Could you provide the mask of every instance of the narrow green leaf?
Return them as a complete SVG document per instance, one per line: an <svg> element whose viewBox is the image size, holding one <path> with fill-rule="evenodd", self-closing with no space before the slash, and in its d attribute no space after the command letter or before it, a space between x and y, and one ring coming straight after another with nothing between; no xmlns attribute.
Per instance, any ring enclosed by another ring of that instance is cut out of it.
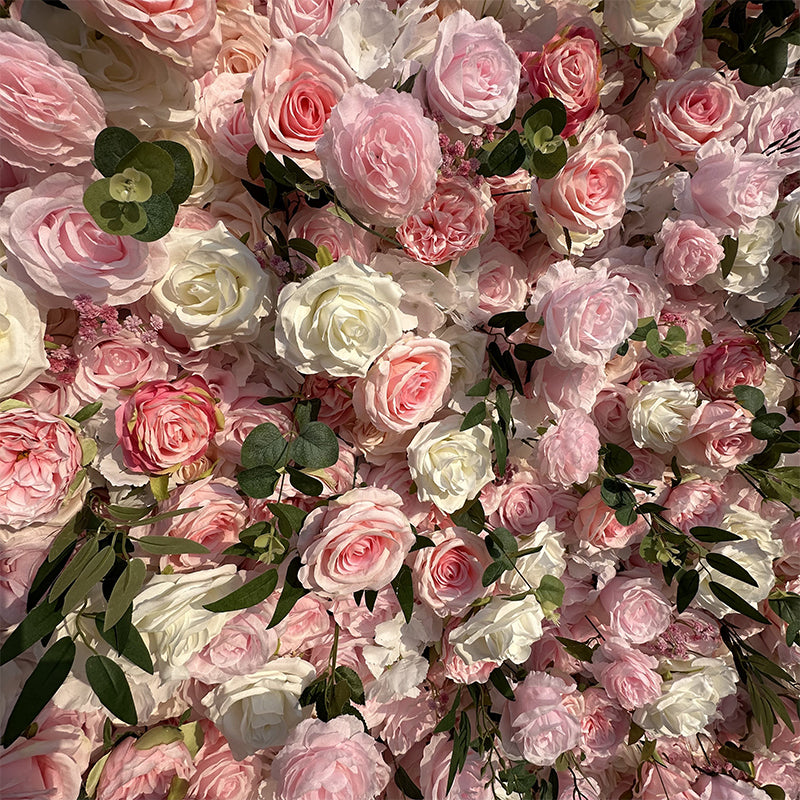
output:
<svg viewBox="0 0 800 800"><path fill-rule="evenodd" d="M210 552L207 547L196 541L182 537L162 536L142 536L135 540L140 547L147 552L159 555L170 554L206 554Z"/></svg>
<svg viewBox="0 0 800 800"><path fill-rule="evenodd" d="M352 701L358 704L364 704L365 700L365 695L363 685L361 680L357 673L351 668L344 666L337 666L335 670L336 675L346 681L350 688L350 697Z"/></svg>
<svg viewBox="0 0 800 800"><path fill-rule="evenodd" d="M79 411L72 415L72 419L77 422L81 423L89 419L97 413L101 409L103 405L101 401L97 401L83 407Z"/></svg>
<svg viewBox="0 0 800 800"><path fill-rule="evenodd" d="M202 607L213 612L225 612L249 608L260 603L272 594L278 583L278 574L275 569L271 569L248 581L242 586L220 599Z"/></svg>
<svg viewBox="0 0 800 800"><path fill-rule="evenodd" d="M107 630L115 625L122 617L142 587L146 574L146 564L140 559L132 559L128 563L120 576L115 583L108 600L105 617L104 628Z"/></svg>
<svg viewBox="0 0 800 800"><path fill-rule="evenodd" d="M26 605L26 612L30 612L46 594L54 581L66 564L75 548L77 542L73 540L59 555L52 563L46 558L38 569L34 577L29 590Z"/></svg>
<svg viewBox="0 0 800 800"><path fill-rule="evenodd" d="M396 765L394 776L394 781L396 785L404 795L412 800L424 800L423 793L410 777L406 771L401 765ZM415 75L411 77L416 77L416 73Z"/></svg>
<svg viewBox="0 0 800 800"><path fill-rule="evenodd" d="M100 613L95 619L95 626L100 636L118 653L145 672L152 675L154 671L151 657L147 647L139 632L130 622L131 607L129 606L122 620L108 630L104 630L104 614Z"/></svg>
<svg viewBox="0 0 800 800"><path fill-rule="evenodd" d="M406 622L407 624L411 621L414 604L413 585L411 569L407 564L403 564L398 573L392 581L392 585L398 600Z"/></svg>
<svg viewBox="0 0 800 800"><path fill-rule="evenodd" d="M758 582L741 566L733 560L725 555L713 552L709 552L705 558L708 564L716 570L735 579L743 582L752 586L758 586Z"/></svg>
<svg viewBox="0 0 800 800"><path fill-rule="evenodd" d="M462 689L459 685L452 704L449 710L436 726L433 731L434 734L441 733L448 733L454 728L456 719L456 713L460 703L461 697Z"/></svg>
<svg viewBox="0 0 800 800"><path fill-rule="evenodd" d="M112 569L116 556L112 546L105 546L91 560L69 588L64 596L62 612L66 614L86 599L91 591L105 576Z"/></svg>
<svg viewBox="0 0 800 800"><path fill-rule="evenodd" d="M100 701L114 716L131 725L136 725L138 721L136 709L127 680L121 668L113 660L101 655L92 655L87 659L85 667L86 675L90 685Z"/></svg>
<svg viewBox="0 0 800 800"><path fill-rule="evenodd" d="M551 351L541 347L526 343L521 343L514 346L514 355L519 360L531 363L551 355Z"/></svg>
<svg viewBox="0 0 800 800"><path fill-rule="evenodd" d="M302 565L300 557L296 556L288 565L283 587L282 592L267 628L271 628L278 624L291 610L299 599L310 591L300 584L298 577L298 573Z"/></svg>
<svg viewBox="0 0 800 800"><path fill-rule="evenodd" d="M750 618L762 624L769 624L769 620L765 617L754 607L748 603L736 593L723 584L711 580L708 585L711 592L722 602L734 611Z"/></svg>
<svg viewBox="0 0 800 800"><path fill-rule="evenodd" d="M562 645L568 654L581 661L590 662L593 660L594 649L586 643L564 637L556 636L556 638Z"/></svg>
<svg viewBox="0 0 800 800"><path fill-rule="evenodd" d="M501 695L512 701L515 699L514 693L508 681L501 668L497 666L490 674L490 681L495 688L499 691Z"/></svg>
<svg viewBox="0 0 800 800"><path fill-rule="evenodd" d="M508 454L508 441L507 436L496 422L492 421L491 425L492 435L498 474L502 477L505 473L506 467L506 462Z"/></svg>
<svg viewBox="0 0 800 800"><path fill-rule="evenodd" d="M465 416L461 424L460 428L461 432L467 430L483 422L486 416L486 403L482 401L473 406Z"/></svg>
<svg viewBox="0 0 800 800"><path fill-rule="evenodd" d="M32 609L18 626L11 633L0 648L0 666L16 658L39 640L51 634L62 620L63 616L54 603L44 603Z"/></svg>
<svg viewBox="0 0 800 800"><path fill-rule="evenodd" d="M699 588L699 573L695 570L689 570L682 575L678 582L676 607L680 614L687 609L696 595Z"/></svg>
<svg viewBox="0 0 800 800"><path fill-rule="evenodd" d="M693 537L699 541L705 543L715 543L735 541L741 540L741 537L729 531L713 527L705 526L698 526L690 528L690 532Z"/></svg>
<svg viewBox="0 0 800 800"><path fill-rule="evenodd" d="M84 544L54 582L49 594L48 599L52 602L62 595L80 574L99 551L99 544L97 538L90 538Z"/></svg>

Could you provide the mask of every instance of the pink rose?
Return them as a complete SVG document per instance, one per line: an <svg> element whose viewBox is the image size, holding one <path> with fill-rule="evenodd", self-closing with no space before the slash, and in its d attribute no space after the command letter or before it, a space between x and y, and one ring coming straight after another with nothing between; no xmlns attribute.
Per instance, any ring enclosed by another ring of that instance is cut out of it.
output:
<svg viewBox="0 0 800 800"><path fill-rule="evenodd" d="M478 245L488 226L486 203L480 192L464 178L456 176L449 179L441 179L438 183L434 194L417 213L410 215L397 231L397 237L408 255L418 261L435 266L461 256Z"/></svg>
<svg viewBox="0 0 800 800"><path fill-rule="evenodd" d="M366 488L352 490L331 501L328 506L314 510L308 516L300 532L297 545L303 564L299 574L300 581L307 587L334 597L364 589L377 591L390 583L397 573L414 542L414 535L408 520L401 510L402 498L391 490Z"/></svg>
<svg viewBox="0 0 800 800"><path fill-rule="evenodd" d="M57 514L81 465L81 448L76 434L68 424L55 416L26 407L16 407L0 413L0 525L20 526L49 520Z"/></svg>
<svg viewBox="0 0 800 800"><path fill-rule="evenodd" d="M787 173L800 172L800 154L791 146L776 151L774 143L782 141L800 128L800 97L792 86L764 86L746 100L748 115L744 137L749 152L761 153L771 145L777 165Z"/></svg>
<svg viewBox="0 0 800 800"><path fill-rule="evenodd" d="M490 800L494 797L488 775L482 774L483 760L475 751L468 750L463 768L455 778L449 794L447 788L450 761L453 754L453 743L448 738L447 734L437 734L428 741L423 752L419 767L420 771L419 787L427 800L453 800L457 798L467 800Z"/></svg>
<svg viewBox="0 0 800 800"><path fill-rule="evenodd" d="M354 261L365 264L369 263L377 248L378 238L359 227L331 213L332 207L314 208L304 205L291 218L288 238L301 238L306 239L316 246L326 246L330 252L334 262L346 255L352 257Z"/></svg>
<svg viewBox="0 0 800 800"><path fill-rule="evenodd" d="M703 39L703 17L704 6L702 0L697 0L694 12L683 18L677 28L668 35L663 45L659 47L643 47L644 52L652 62L660 80L679 78L689 67L695 59Z"/></svg>
<svg viewBox="0 0 800 800"><path fill-rule="evenodd" d="M489 484L482 490L481 499L485 511L491 524L496 527L505 527L516 536L527 536L551 516L552 502L552 488L544 484L538 476L528 470L515 473L508 481L500 485Z"/></svg>
<svg viewBox="0 0 800 800"><path fill-rule="evenodd" d="M295 34L305 34L309 36L324 34L333 18L347 4L347 0L254 0L255 11L267 18L272 36L278 38L289 38Z"/></svg>
<svg viewBox="0 0 800 800"><path fill-rule="evenodd" d="M601 487L595 486L582 496L577 505L577 512L574 523L574 529L579 540L588 542L592 545L603 550L608 549L625 547L631 540L640 535L646 530L646 521L640 516L633 525L623 525L616 519L614 511L603 502L601 495Z"/></svg>
<svg viewBox="0 0 800 800"><path fill-rule="evenodd" d="M536 211L552 218L556 224L576 233L591 233L612 228L621 220L625 212L625 194L633 175L633 163L630 153L619 143L617 135L614 131L597 132L570 155L565 166L555 178L548 180L534 180L532 187L532 206Z"/></svg>
<svg viewBox="0 0 800 800"><path fill-rule="evenodd" d="M587 752L587 759L595 763L601 760L607 760L614 755L618 748L627 738L630 728L630 717L601 687L588 687L582 695L584 713L581 723L582 746Z"/></svg>
<svg viewBox="0 0 800 800"><path fill-rule="evenodd" d="M339 716L327 722L316 719L303 720L291 733L287 742L275 758L272 765L272 777L276 782L276 800L373 800L385 789L390 777L390 769L383 760L380 747L373 738L364 732L360 720L350 716Z"/></svg>
<svg viewBox="0 0 800 800"><path fill-rule="evenodd" d="M477 307L468 314L469 321L477 324L488 321L493 315L505 311L523 308L528 293L527 268L520 256L508 250L498 242L489 242L479 249L480 262L477 269L477 284L478 302Z"/></svg>
<svg viewBox="0 0 800 800"><path fill-rule="evenodd" d="M667 220L663 223L657 238L664 246L657 264L658 274L668 283L682 285L694 285L702 278L715 272L724 257L724 251L716 235L693 220L689 219Z"/></svg>
<svg viewBox="0 0 800 800"><path fill-rule="evenodd" d="M407 217L421 209L434 192L436 184L436 173L441 163L437 124L424 117L420 103L409 94L387 89L379 93L364 84L358 84L345 93L331 114L325 133L316 146L325 177L345 206L367 223L398 225L405 221Z"/></svg>
<svg viewBox="0 0 800 800"><path fill-rule="evenodd" d="M742 335L734 338L727 338L704 349L695 363L692 378L699 390L712 399L733 399L733 388L740 385L760 386L764 379L766 371L766 361L756 341L751 337Z"/></svg>
<svg viewBox="0 0 800 800"><path fill-rule="evenodd" d="M353 397L357 381L355 377L348 377L332 379L328 377L323 373L318 373L307 376L303 384L302 391L303 396L310 399L318 399L320 403L318 419L334 429L347 428L352 424L356 416L356 412L353 406Z"/></svg>
<svg viewBox="0 0 800 800"><path fill-rule="evenodd" d="M526 395L530 395L537 403L543 401L550 413L556 417L567 410L576 408L587 412L591 411L599 390L606 382L606 373L602 365L590 365L567 367L561 366L550 359L539 359L533 366L530 385L526 389Z"/></svg>
<svg viewBox="0 0 800 800"><path fill-rule="evenodd" d="M69 174L59 173L48 176L34 187L20 190L10 195L0 209L0 235L8 252L8 271L11 276L34 286L46 307L64 305L64 301L85 294L97 303L111 302L118 306L140 299L166 272L170 264L165 247L160 242L146 243L102 231L84 208L82 198L87 184Z"/></svg>
<svg viewBox="0 0 800 800"><path fill-rule="evenodd" d="M627 401L634 396L634 392L626 386L614 383L599 391L592 409L591 414L602 440L616 444L626 449L633 447L633 442L627 410Z"/></svg>
<svg viewBox="0 0 800 800"><path fill-rule="evenodd" d="M203 743L194 760L195 770L192 774L186 796L188 800L249 800L257 795L262 781L259 761L254 756L236 761L223 735L208 720L202 720L200 724L203 732Z"/></svg>
<svg viewBox="0 0 800 800"><path fill-rule="evenodd" d="M503 194L502 189L498 194L492 195L495 203L493 215L494 229L493 240L498 242L511 251L518 253L524 249L530 240L532 232L532 218L526 193L517 193Z"/></svg>
<svg viewBox="0 0 800 800"><path fill-rule="evenodd" d="M244 8L236 9L227 4L224 13L219 15L221 26L222 45L217 54L214 72L218 74L227 73L250 75L262 61L272 39L267 20L263 17L252 14L248 4Z"/></svg>
<svg viewBox="0 0 800 800"><path fill-rule="evenodd" d="M664 513L668 520L686 532L692 527L699 526L719 527L722 520L725 498L720 483L703 480L689 480L672 489L666 499L662 503L668 508Z"/></svg>
<svg viewBox="0 0 800 800"><path fill-rule="evenodd" d="M418 337L409 333L382 354L368 371L366 377L357 381L352 399L357 416L365 416L380 430L399 433L416 428L420 423L427 422L442 406L449 387L451 371L450 346L444 340Z"/></svg>
<svg viewBox="0 0 800 800"><path fill-rule="evenodd" d="M739 121L743 117L744 108L733 83L713 69L702 68L689 71L674 81L659 81L647 109L647 123L651 139L657 141L664 149L668 160L682 162L691 160L701 145L710 140L729 141L743 129Z"/></svg>
<svg viewBox="0 0 800 800"><path fill-rule="evenodd" d="M252 123L256 143L264 150L280 157L287 156L294 160L313 177L318 178L323 174L314 150L333 109L356 79L352 70L337 52L302 35L293 40L279 39L273 41L265 58L255 71L245 97L245 104Z"/></svg>
<svg viewBox="0 0 800 800"><path fill-rule="evenodd" d="M662 676L656 671L659 665L658 659L633 648L621 639L611 638L604 641L592 660L591 669L593 674L611 698L619 702L622 707L630 711L643 707L661 695Z"/></svg>
<svg viewBox="0 0 800 800"><path fill-rule="evenodd" d="M600 605L608 614L608 625L613 634L632 644L642 644L650 641L666 630L671 621L672 607L665 597L661 589L653 578L645 577L640 578L619 576L614 578L604 587L599 596Z"/></svg>
<svg viewBox="0 0 800 800"><path fill-rule="evenodd" d="M328 612L328 601L324 600L317 595L313 593L300 598L283 621L275 629L279 635L280 655L289 654L295 651L306 650L332 639L330 634L334 623Z"/></svg>
<svg viewBox="0 0 800 800"><path fill-rule="evenodd" d="M3 112L0 116L0 149L4 161L14 166L47 173L53 164L74 167L89 161L92 157L94 140L105 126L105 112L101 100L74 65L64 60L46 45L41 37L25 24L3 20L0 29L0 61L3 65L0 81L0 94L3 98Z"/></svg>
<svg viewBox="0 0 800 800"><path fill-rule="evenodd" d="M599 433L587 413L579 409L569 409L562 414L555 426L549 428L539 440L537 454L541 470L551 480L567 488L574 483L583 483L588 480L589 475L597 469L600 444Z"/></svg>
<svg viewBox="0 0 800 800"><path fill-rule="evenodd" d="M15 536L9 544L0 544L0 628L6 629L21 622L27 614L26 604L28 593L38 568L45 559L48 550L47 543L25 542L15 541L21 537Z"/></svg>
<svg viewBox="0 0 800 800"><path fill-rule="evenodd" d="M386 703L382 703L379 710L382 720L380 724L380 736L387 744L393 755L398 756L403 755L416 745L426 740L438 722L438 703L429 690L422 690L416 698L405 697L394 699Z"/></svg>
<svg viewBox="0 0 800 800"><path fill-rule="evenodd" d="M701 775L692 788L699 794L701 800L767 800L772 796L762 789L744 781L739 781L729 775Z"/></svg>
<svg viewBox="0 0 800 800"><path fill-rule="evenodd" d="M601 69L600 48L594 33L588 28L575 26L553 36L540 51L528 55L524 62L524 68L535 101L553 96L564 104L567 112L567 124L561 134L565 139L570 136L598 109L601 84L600 75Z"/></svg>
<svg viewBox="0 0 800 800"><path fill-rule="evenodd" d="M448 15L440 24L432 58L426 73L427 100L434 114L441 114L446 122L464 133L479 134L485 126L498 124L506 120L515 106L519 87L520 63L513 50L506 42L504 33L499 22L490 16L477 21L468 11L461 9Z"/></svg>
<svg viewBox="0 0 800 800"><path fill-rule="evenodd" d="M115 414L116 434L122 449L126 467L135 471L163 474L202 458L216 432L223 427L223 421L215 408L215 402L203 378L191 376L170 383L166 381L153 381L142 386L118 407Z"/></svg>
<svg viewBox="0 0 800 800"><path fill-rule="evenodd" d="M445 676L449 679L459 684L486 683L489 679L491 673L497 666L497 662L493 660L478 660L469 664L458 655L449 637L450 632L459 625L460 620L453 618L447 625L442 636L442 665Z"/></svg>

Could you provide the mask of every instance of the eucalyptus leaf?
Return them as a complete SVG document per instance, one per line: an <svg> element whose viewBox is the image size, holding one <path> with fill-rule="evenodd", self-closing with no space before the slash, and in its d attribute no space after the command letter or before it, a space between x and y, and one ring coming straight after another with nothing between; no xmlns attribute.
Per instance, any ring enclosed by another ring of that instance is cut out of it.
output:
<svg viewBox="0 0 800 800"><path fill-rule="evenodd" d="M109 178L119 171L118 166L123 157L133 150L140 142L138 138L128 130L117 127L109 127L101 131L95 139L93 164L105 177Z"/></svg>
<svg viewBox="0 0 800 800"><path fill-rule="evenodd" d="M175 175L175 166L172 158L164 149L150 142L140 142L118 162L115 173L121 173L128 168L133 168L147 175L152 183L152 195L158 195L163 194L172 186Z"/></svg>
<svg viewBox="0 0 800 800"><path fill-rule="evenodd" d="M151 242L163 237L170 231L173 225L177 211L177 207L167 194L153 194L153 196L142 204L147 216L147 225L140 231L133 235L138 241Z"/></svg>
<svg viewBox="0 0 800 800"><path fill-rule="evenodd" d="M299 470L292 467L287 467L287 472L289 476L291 485L300 492L309 496L316 497L322 493L324 486L320 480Z"/></svg>
<svg viewBox="0 0 800 800"><path fill-rule="evenodd" d="M195 173L193 162L188 149L180 143L168 140L159 140L152 143L156 146L166 151L172 159L174 167L174 177L171 185L166 192L173 204L177 207L187 200L194 187Z"/></svg>
<svg viewBox="0 0 800 800"><path fill-rule="evenodd" d="M319 421L311 421L301 427L299 434L289 445L289 457L299 465L314 470L322 469L332 466L339 460L339 445L336 435L330 427Z"/></svg>
<svg viewBox="0 0 800 800"><path fill-rule="evenodd" d="M288 459L288 443L279 429L272 423L267 422L258 425L252 429L242 444L240 460L245 469L266 465L276 470L282 468Z"/></svg>
<svg viewBox="0 0 800 800"><path fill-rule="evenodd" d="M237 479L241 490L249 497L259 499L269 497L274 491L280 476L278 472L271 466L263 465L244 470L237 475Z"/></svg>

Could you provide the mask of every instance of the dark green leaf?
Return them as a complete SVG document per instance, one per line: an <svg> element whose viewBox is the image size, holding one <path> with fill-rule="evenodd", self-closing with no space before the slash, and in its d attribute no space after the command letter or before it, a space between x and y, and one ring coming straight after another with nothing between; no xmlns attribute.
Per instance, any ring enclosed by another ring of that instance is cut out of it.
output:
<svg viewBox="0 0 800 800"><path fill-rule="evenodd" d="M210 552L207 547L196 541L182 537L174 536L142 536L135 541L147 552L159 555L168 554L205 554Z"/></svg>
<svg viewBox="0 0 800 800"><path fill-rule="evenodd" d="M284 582L282 591L274 612L267 629L271 628L278 624L291 610L299 599L310 591L300 584L298 577L298 573L302 565L301 559L298 555L289 563Z"/></svg>
<svg viewBox="0 0 800 800"><path fill-rule="evenodd" d="M142 204L147 216L147 225L140 231L132 235L135 239L145 242L151 242L161 238L169 232L174 224L177 208L173 202L167 194L155 194Z"/></svg>
<svg viewBox="0 0 800 800"><path fill-rule="evenodd" d="M213 612L225 612L249 608L260 603L272 594L278 583L278 574L275 569L271 569L248 581L242 586L220 599L202 607Z"/></svg>
<svg viewBox="0 0 800 800"><path fill-rule="evenodd" d="M723 584L713 581L709 581L709 590L722 602L734 611L750 618L762 624L769 624L769 620L765 617L754 607L748 603L736 593Z"/></svg>
<svg viewBox="0 0 800 800"><path fill-rule="evenodd" d="M556 638L562 645L568 654L584 662L591 662L593 658L594 649L586 643L564 637L556 636Z"/></svg>
<svg viewBox="0 0 800 800"><path fill-rule="evenodd" d="M732 743L729 742L719 748L719 755L729 761L748 762L752 762L754 759L754 754L746 750L740 748Z"/></svg>
<svg viewBox="0 0 800 800"><path fill-rule="evenodd" d="M490 680L492 684L503 696L512 701L515 699L514 693L508 681L501 668L497 666L490 674Z"/></svg>
<svg viewBox="0 0 800 800"><path fill-rule="evenodd" d="M246 468L252 468L265 465L277 470L283 467L288 459L288 443L279 429L272 423L267 422L258 425L252 429L245 439L242 445L240 458L242 466Z"/></svg>
<svg viewBox="0 0 800 800"><path fill-rule="evenodd" d="M404 795L412 800L425 800L421 791L410 777L406 771L401 765L396 765L394 776L394 781L396 785Z"/></svg>
<svg viewBox="0 0 800 800"><path fill-rule="evenodd" d="M514 355L519 360L531 363L551 355L551 351L544 348L526 343L520 343L514 347Z"/></svg>
<svg viewBox="0 0 800 800"><path fill-rule="evenodd" d="M637 520L638 516L636 508L633 506L624 506L615 510L615 518L622 526L629 526L634 524Z"/></svg>
<svg viewBox="0 0 800 800"><path fill-rule="evenodd" d="M498 474L502 477L505 473L506 467L506 461L508 453L508 441L505 433L496 422L492 421L491 425L492 435Z"/></svg>
<svg viewBox="0 0 800 800"><path fill-rule="evenodd" d="M121 173L128 168L133 168L149 176L152 182L152 196L160 195L166 192L172 186L175 175L175 168L173 160L164 149L149 142L140 142L118 162L116 172Z"/></svg>
<svg viewBox="0 0 800 800"><path fill-rule="evenodd" d="M506 388L502 386L498 386L495 393L495 405L502 424L506 428L510 427L512 420L511 403L511 399Z"/></svg>
<svg viewBox="0 0 800 800"><path fill-rule="evenodd" d="M687 609L696 595L699 588L699 573L695 570L689 570L681 576L678 582L676 607L680 614Z"/></svg>
<svg viewBox="0 0 800 800"><path fill-rule="evenodd" d="M270 511L278 520L280 532L284 537L288 538L294 533L299 532L307 516L307 512L295 506L285 503L270 503L266 505Z"/></svg>
<svg viewBox="0 0 800 800"><path fill-rule="evenodd" d="M489 393L491 385L491 380L487 377L477 383L466 392L466 396L473 397L485 397Z"/></svg>
<svg viewBox="0 0 800 800"><path fill-rule="evenodd" d="M726 530L707 526L697 526L690 528L690 532L693 537L699 541L705 543L714 543L736 541L742 539L738 535Z"/></svg>
<svg viewBox="0 0 800 800"><path fill-rule="evenodd" d="M60 597L83 571L99 551L99 544L97 538L92 538L87 540L54 582L49 594L49 600L53 601Z"/></svg>
<svg viewBox="0 0 800 800"><path fill-rule="evenodd" d="M482 423L486 416L486 403L482 401L473 406L465 416L459 430L464 431Z"/></svg>
<svg viewBox="0 0 800 800"><path fill-rule="evenodd" d="M425 536L421 535L417 535L415 539L415 543L411 548L409 552L413 552L418 550L436 546L435 543L429 538Z"/></svg>
<svg viewBox="0 0 800 800"><path fill-rule="evenodd" d="M468 501L461 509L449 515L454 525L465 528L475 533L482 532L485 519L485 514L479 499Z"/></svg>
<svg viewBox="0 0 800 800"><path fill-rule="evenodd" d="M101 655L92 655L87 660L85 666L86 675L90 685L102 704L118 718L131 725L136 725L138 721L136 709L127 680L121 668L113 660Z"/></svg>
<svg viewBox="0 0 800 800"><path fill-rule="evenodd" d="M287 243L290 248L300 253L313 261L316 261L317 253L317 246L308 240L300 238L290 238Z"/></svg>
<svg viewBox="0 0 800 800"><path fill-rule="evenodd" d="M274 491L280 477L279 473L273 468L269 466L259 466L244 470L237 475L239 486L243 493L252 498L260 499L269 497Z"/></svg>
<svg viewBox="0 0 800 800"><path fill-rule="evenodd" d="M103 404L100 400L87 405L82 408L71 417L77 422L81 423L89 419L97 413L101 409Z"/></svg>
<svg viewBox="0 0 800 800"><path fill-rule="evenodd" d="M289 476L291 485L300 492L309 496L319 496L322 492L324 487L321 481L314 477L292 467L286 467Z"/></svg>
<svg viewBox="0 0 800 800"><path fill-rule="evenodd" d="M76 546L76 542L72 540L54 561L50 562L49 559L45 559L38 569L33 579L28 595L25 611L30 612L45 595L67 562Z"/></svg>
<svg viewBox="0 0 800 800"><path fill-rule="evenodd" d="M721 242L724 254L723 258L720 264L721 273L723 278L727 278L732 270L738 250L738 241L730 236L726 235Z"/></svg>
<svg viewBox="0 0 800 800"><path fill-rule="evenodd" d="M147 217L144 211L142 204L129 202L123 203L113 199L109 191L110 183L110 178L104 178L90 184L85 191L83 197L83 204L98 226L104 231L111 234L120 236L137 234L147 226Z"/></svg>
<svg viewBox="0 0 800 800"><path fill-rule="evenodd" d="M768 440L776 438L780 435L780 427L786 420L785 416L779 413L765 413L753 419L751 425L751 433L756 439L763 440Z"/></svg>
<svg viewBox="0 0 800 800"><path fill-rule="evenodd" d="M441 733L448 733L454 728L456 719L456 713L461 699L462 687L458 688L452 704L448 712L439 722L436 726L433 731L434 734Z"/></svg>
<svg viewBox="0 0 800 800"><path fill-rule="evenodd" d="M106 546L101 549L89 562L66 592L64 596L62 612L66 614L87 598L90 592L105 576L112 569L116 556L112 546Z"/></svg>
<svg viewBox="0 0 800 800"><path fill-rule="evenodd" d="M536 118L540 117L542 111L546 112L546 116L542 115L541 124L546 125L551 128L554 134L560 134L566 125L567 121L566 109L563 103L557 99L552 97L542 99L533 105L523 117L523 124L527 123L531 118Z"/></svg>
<svg viewBox="0 0 800 800"><path fill-rule="evenodd" d="M762 391L754 387L746 385L740 385L733 387L734 395L738 404L749 411L755 416L764 408L765 402L765 397Z"/></svg>
<svg viewBox="0 0 800 800"><path fill-rule="evenodd" d="M297 429L301 430L309 423L317 420L319 412L321 408L321 402L320 398L309 398L300 400L296 403L293 411L293 415Z"/></svg>
<svg viewBox="0 0 800 800"><path fill-rule="evenodd" d="M132 559L125 567L122 573L115 583L108 601L105 617L105 628L108 629L114 626L123 616L143 585L146 574L146 564L140 559Z"/></svg>
<svg viewBox="0 0 800 800"><path fill-rule="evenodd" d="M546 574L541 579L539 585L533 594L546 611L548 606L554 609L560 607L562 603L565 590L565 586L561 580L551 575Z"/></svg>
<svg viewBox="0 0 800 800"><path fill-rule="evenodd" d="M485 588L489 586L499 579L502 574L513 566L512 562L505 558L500 559L502 560L494 561L487 566L482 575L482 584Z"/></svg>
<svg viewBox="0 0 800 800"><path fill-rule="evenodd" d="M788 59L788 42L784 39L776 37L765 41L756 47L755 52L750 59L739 67L739 78L745 83L755 86L767 86L781 79L787 67Z"/></svg>
<svg viewBox="0 0 800 800"><path fill-rule="evenodd" d="M314 470L322 469L332 466L339 460L339 447L337 437L330 427L320 421L312 421L301 427L298 437L291 442L289 448L289 457L299 465Z"/></svg>
<svg viewBox="0 0 800 800"><path fill-rule="evenodd" d="M509 335L527 323L527 315L525 311L512 311L508 312L502 312L491 317L488 321L488 326L496 328L503 328L506 335Z"/></svg>
<svg viewBox="0 0 800 800"><path fill-rule="evenodd" d="M139 143L139 139L132 133L125 129L117 127L110 127L101 131L95 139L93 164L105 177L109 178L118 172L117 166L124 156L134 149Z"/></svg>
<svg viewBox="0 0 800 800"><path fill-rule="evenodd" d="M51 634L58 624L63 620L63 616L54 603L44 603L31 610L23 620L11 633L0 648L0 666L16 658L39 640Z"/></svg>
<svg viewBox="0 0 800 800"><path fill-rule="evenodd" d="M352 701L358 704L364 704L365 700L365 695L361 679L353 669L345 666L337 666L335 670L335 674L346 682L350 688L350 697Z"/></svg>
<svg viewBox="0 0 800 800"><path fill-rule="evenodd" d="M540 179L547 180L554 178L561 170L567 162L568 155L566 145L562 142L553 152L549 153L542 152L541 150L533 150L530 154L530 165L532 174Z"/></svg>
<svg viewBox="0 0 800 800"><path fill-rule="evenodd" d="M392 581L392 585L398 600L406 622L407 623L411 621L414 604L413 585L411 569L407 564L403 564L395 578Z"/></svg>
<svg viewBox="0 0 800 800"><path fill-rule="evenodd" d="M374 607L377 599L378 592L374 590L364 590L364 598L365 604L367 608L370 612L374 611Z"/></svg>
<svg viewBox="0 0 800 800"><path fill-rule="evenodd" d="M176 208L186 201L193 190L195 177L195 171L191 156L187 148L179 143L168 140L159 140L152 143L168 153L173 161L174 169L174 176L171 186L165 191Z"/></svg>
<svg viewBox="0 0 800 800"><path fill-rule="evenodd" d="M466 762L471 736L471 726L467 715L462 712L459 723L459 727L453 740L453 749L448 774L448 779L446 789L446 794L449 794L456 776L463 768Z"/></svg>
<svg viewBox="0 0 800 800"><path fill-rule="evenodd" d="M99 614L95 619L95 625L100 636L118 653L147 673L152 675L154 671L151 656L145 643L138 631L131 623L132 606L129 606L121 620L107 631L104 628L104 614Z"/></svg>
<svg viewBox="0 0 800 800"><path fill-rule="evenodd" d="M629 733L628 739L627 741L628 745L633 745L643 737L645 733L644 729L635 723L631 723L631 727Z"/></svg>
<svg viewBox="0 0 800 800"><path fill-rule="evenodd" d="M477 155L481 164L478 173L486 177L493 176L505 177L517 171L525 161L525 151L522 146L519 134L514 130L512 130L500 140L489 148L483 147Z"/></svg>
<svg viewBox="0 0 800 800"><path fill-rule="evenodd" d="M728 576L753 586L758 586L758 582L741 566L729 557L718 553L710 552L705 557L708 564L716 570Z"/></svg>

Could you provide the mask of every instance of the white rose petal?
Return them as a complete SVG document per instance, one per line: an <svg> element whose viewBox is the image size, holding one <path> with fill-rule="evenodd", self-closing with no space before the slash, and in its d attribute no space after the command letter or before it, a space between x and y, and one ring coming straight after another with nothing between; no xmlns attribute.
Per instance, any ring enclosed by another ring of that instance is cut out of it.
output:
<svg viewBox="0 0 800 800"><path fill-rule="evenodd" d="M633 399L628 412L628 416L634 441L638 447L650 449L658 453L668 453L680 442L688 438L689 428L689 421L699 402L699 395L693 384L670 379L647 384Z"/></svg>
<svg viewBox="0 0 800 800"><path fill-rule="evenodd" d="M676 29L683 19L695 9L695 0L612 0L604 7L604 22L609 29L615 43L621 45L633 44L642 47L662 47L671 33Z"/></svg>

